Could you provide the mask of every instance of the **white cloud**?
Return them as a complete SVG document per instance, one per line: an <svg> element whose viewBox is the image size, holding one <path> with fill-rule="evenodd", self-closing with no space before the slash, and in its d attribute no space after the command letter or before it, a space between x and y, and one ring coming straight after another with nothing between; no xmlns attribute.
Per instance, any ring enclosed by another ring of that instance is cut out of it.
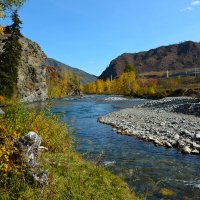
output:
<svg viewBox="0 0 200 200"><path fill-rule="evenodd" d="M200 5L200 0L193 0L188 7L185 8L181 10L181 12L190 11L191 11L195 8L193 7Z"/></svg>
<svg viewBox="0 0 200 200"><path fill-rule="evenodd" d="M188 7L187 7L183 9L181 9L181 12L190 11L194 10L192 9L194 8L190 6Z"/></svg>
<svg viewBox="0 0 200 200"><path fill-rule="evenodd" d="M191 6L195 6L200 4L200 0L196 0L192 2L191 5Z"/></svg>

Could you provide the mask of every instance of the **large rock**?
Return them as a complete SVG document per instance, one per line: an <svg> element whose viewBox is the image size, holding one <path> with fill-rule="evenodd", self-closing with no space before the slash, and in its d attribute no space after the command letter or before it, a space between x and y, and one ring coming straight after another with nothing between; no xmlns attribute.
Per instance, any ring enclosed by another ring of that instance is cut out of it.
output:
<svg viewBox="0 0 200 200"><path fill-rule="evenodd" d="M200 140L200 131L197 131L195 135L195 138L198 140Z"/></svg>
<svg viewBox="0 0 200 200"><path fill-rule="evenodd" d="M45 101L48 97L48 93L46 79L46 65L45 67L46 60L46 56L37 43L33 42L30 40L26 38L23 37L19 39L22 46L22 55L20 64L18 68L18 83L17 85L18 91L22 98L22 101L24 102Z"/></svg>
<svg viewBox="0 0 200 200"><path fill-rule="evenodd" d="M29 132L27 135L23 136L18 140L17 145L17 146L22 153L21 154L25 163L28 168L29 175L31 175L31 176L35 182L40 184L41 185L46 185L48 181L48 175L47 171L43 171L40 166L38 160L41 147L41 139L39 135L37 133L33 132ZM44 148L43 146L42 149Z"/></svg>
<svg viewBox="0 0 200 200"><path fill-rule="evenodd" d="M183 146L182 153L186 154L190 154L192 151L190 147L186 146L184 148Z"/></svg>
<svg viewBox="0 0 200 200"><path fill-rule="evenodd" d="M1 115L5 114L3 110L0 108L0 115Z"/></svg>

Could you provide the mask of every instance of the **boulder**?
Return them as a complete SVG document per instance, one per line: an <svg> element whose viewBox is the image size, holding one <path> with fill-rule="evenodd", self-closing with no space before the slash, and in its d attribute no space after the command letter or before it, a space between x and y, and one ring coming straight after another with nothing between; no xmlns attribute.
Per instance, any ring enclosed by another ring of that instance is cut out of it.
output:
<svg viewBox="0 0 200 200"><path fill-rule="evenodd" d="M48 97L47 85L46 76L46 56L44 52L43 52L38 44L24 37L23 37L19 40L22 46L22 56L20 61L20 65L18 67L18 82L17 84L18 92L21 96L23 102L27 102L42 101L46 100Z"/></svg>
<svg viewBox="0 0 200 200"><path fill-rule="evenodd" d="M192 138L193 134L192 133L185 129L182 129L180 133L182 134L180 135L191 136Z"/></svg>
<svg viewBox="0 0 200 200"><path fill-rule="evenodd" d="M193 150L192 150L191 154L198 155L199 153L200 152L196 149L195 149Z"/></svg>
<svg viewBox="0 0 200 200"><path fill-rule="evenodd" d="M3 110L0 108L0 115L4 115L5 114Z"/></svg>
<svg viewBox="0 0 200 200"><path fill-rule="evenodd" d="M186 146L184 148L183 146L182 153L186 154L190 154L192 151L190 147Z"/></svg>
<svg viewBox="0 0 200 200"><path fill-rule="evenodd" d="M25 163L27 166L29 171L28 172L36 183L38 183L41 185L46 185L48 181L48 173L47 171L43 171L40 166L38 161L39 157L41 140L40 136L37 133L33 132L29 132L27 135L23 136L18 140L17 145L17 146L22 153L21 154ZM42 150L44 148L43 146Z"/></svg>
<svg viewBox="0 0 200 200"><path fill-rule="evenodd" d="M195 139L200 140L200 131L197 131L195 135Z"/></svg>

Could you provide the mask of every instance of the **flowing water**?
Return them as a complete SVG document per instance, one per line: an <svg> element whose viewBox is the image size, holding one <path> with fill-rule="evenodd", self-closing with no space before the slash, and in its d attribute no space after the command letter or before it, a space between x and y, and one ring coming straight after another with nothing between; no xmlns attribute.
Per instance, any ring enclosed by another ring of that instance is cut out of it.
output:
<svg viewBox="0 0 200 200"><path fill-rule="evenodd" d="M112 102L104 101L108 96L97 96L87 96L84 98L73 98L57 100L52 101L52 110L54 113L61 114L64 121L68 123L73 128L75 141L74 148L87 159L95 160L100 154L102 155L101 162L106 168L124 179L128 184L131 189L133 189L138 196L142 195L148 199L172 199L176 200L183 199L200 199L200 156L185 156L173 149L166 149L163 147L155 147L153 144L141 141L129 136L120 135L112 131L111 127L97 122L97 118L117 110L142 103L145 100L132 100Z"/></svg>

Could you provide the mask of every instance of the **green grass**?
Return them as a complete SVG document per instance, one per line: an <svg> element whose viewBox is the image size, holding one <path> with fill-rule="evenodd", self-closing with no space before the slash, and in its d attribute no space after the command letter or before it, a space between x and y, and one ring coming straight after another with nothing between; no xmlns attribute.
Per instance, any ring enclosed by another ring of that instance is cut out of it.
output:
<svg viewBox="0 0 200 200"><path fill-rule="evenodd" d="M5 146L3 142L7 141L11 137L18 137L25 134L29 130L34 130L41 134L43 141L42 145L46 146L49 150L41 153L40 158L40 163L43 169L48 170L49 176L49 182L47 186L42 187L31 182L24 172L15 173L17 168L13 166L17 163L12 162L12 157L4 157L5 152L0 150L0 164L7 164L10 170L5 172L0 166L1 179L0 184L0 199L5 200L9 199L34 200L46 199L51 200L105 200L131 200L136 199L134 194L129 189L127 185L123 180L104 169L84 160L82 157L72 150L72 138L66 126L55 116L44 113L38 113L34 111L28 112L23 106L18 104L11 107L6 111L8 114L0 118L0 137L1 141L0 145L0 149L7 148L7 153L8 152L14 149L9 146L13 146L13 142ZM14 173L12 170L14 168Z"/></svg>

